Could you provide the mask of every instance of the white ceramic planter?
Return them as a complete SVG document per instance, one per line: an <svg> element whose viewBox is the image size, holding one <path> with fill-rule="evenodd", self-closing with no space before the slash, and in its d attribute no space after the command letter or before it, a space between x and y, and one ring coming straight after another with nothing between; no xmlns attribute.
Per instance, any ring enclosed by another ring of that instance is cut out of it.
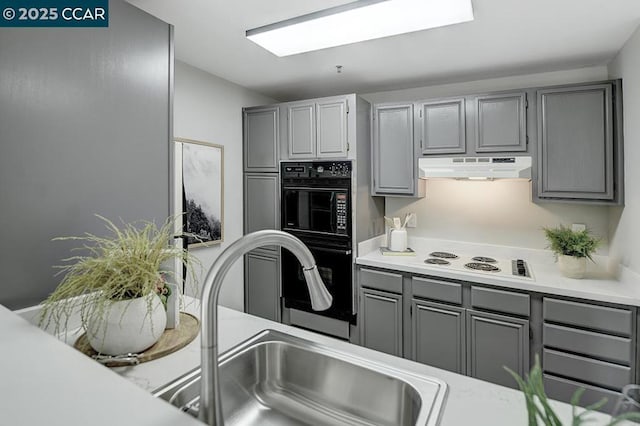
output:
<svg viewBox="0 0 640 426"><path fill-rule="evenodd" d="M570 278L574 278L579 279L583 278L586 274L586 257L578 257L563 255L558 255L558 266L560 271L563 276Z"/></svg>
<svg viewBox="0 0 640 426"><path fill-rule="evenodd" d="M148 296L130 300L114 301L101 318L94 317L89 320L87 326L87 337L90 344L99 353L109 355L118 355L130 353L139 353L150 347L158 340L165 330L167 318L166 312L160 299L155 293ZM148 308L151 302L151 309Z"/></svg>

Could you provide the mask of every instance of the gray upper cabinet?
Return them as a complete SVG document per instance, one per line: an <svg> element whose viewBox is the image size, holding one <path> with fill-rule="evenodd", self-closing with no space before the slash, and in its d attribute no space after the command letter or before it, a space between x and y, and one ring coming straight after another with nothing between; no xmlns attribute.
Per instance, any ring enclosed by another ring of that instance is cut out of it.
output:
<svg viewBox="0 0 640 426"><path fill-rule="evenodd" d="M537 197L541 199L585 200L605 202L614 202L616 198L614 185L616 148L614 114L613 83L560 87L537 90L538 116L538 168Z"/></svg>
<svg viewBox="0 0 640 426"><path fill-rule="evenodd" d="M347 138L347 102L345 98L340 100L326 101L317 102L316 106L317 116L317 158L346 157L348 149Z"/></svg>
<svg viewBox="0 0 640 426"><path fill-rule="evenodd" d="M476 142L475 151L479 153L502 152L522 152L527 150L526 115L526 92L515 92L503 94L480 96L475 97L475 124Z"/></svg>
<svg viewBox="0 0 640 426"><path fill-rule="evenodd" d="M421 153L424 155L433 154L445 154L466 153L466 125L465 98L454 99L425 102L417 104L418 113L418 117Z"/></svg>
<svg viewBox="0 0 640 426"><path fill-rule="evenodd" d="M245 109L243 113L243 119L244 130L243 134L244 156L244 171L267 172L278 172L279 148L279 107L275 107L249 109Z"/></svg>
<svg viewBox="0 0 640 426"><path fill-rule="evenodd" d="M457 307L413 299L412 304L412 356L415 361L461 374L465 374L466 369L465 360L466 345L465 340L465 309Z"/></svg>
<svg viewBox="0 0 640 426"><path fill-rule="evenodd" d="M360 293L360 341L362 346L401 357L403 354L403 345L402 304L403 299L402 295L384 292L376 290L361 288Z"/></svg>
<svg viewBox="0 0 640 426"><path fill-rule="evenodd" d="M347 156L348 147L347 130L347 123L348 105L346 99L329 98L329 99L300 102L288 104L288 159L343 158Z"/></svg>
<svg viewBox="0 0 640 426"><path fill-rule="evenodd" d="M314 158L316 155L316 110L314 102L300 104L293 104L288 107L288 139L289 159L304 158Z"/></svg>
<svg viewBox="0 0 640 426"><path fill-rule="evenodd" d="M521 319L475 311L467 309L467 331L468 359L467 372L470 376L509 387L517 388L517 384L513 378L504 368L506 366L521 376L529 371L529 321Z"/></svg>
<svg viewBox="0 0 640 426"><path fill-rule="evenodd" d="M413 104L398 104L394 105L375 105L373 109L373 195L414 195L416 166L414 152L414 108Z"/></svg>

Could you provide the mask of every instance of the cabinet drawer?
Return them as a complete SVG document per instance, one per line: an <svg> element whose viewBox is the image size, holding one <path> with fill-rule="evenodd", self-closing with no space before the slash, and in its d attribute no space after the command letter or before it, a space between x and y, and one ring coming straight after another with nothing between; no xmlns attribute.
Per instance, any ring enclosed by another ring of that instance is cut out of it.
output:
<svg viewBox="0 0 640 426"><path fill-rule="evenodd" d="M613 410L620 394L610 390L593 386L546 374L543 374L543 380L544 388L548 397L566 402L570 402L573 395L579 388L584 388L585 390L580 400L578 405L584 407L598 402L606 397L607 403L599 410L610 414Z"/></svg>
<svg viewBox="0 0 640 426"><path fill-rule="evenodd" d="M634 381L631 375L631 369L628 367L588 358L547 349L543 349L543 368L545 372L561 375L590 383L596 385L614 389L620 389L625 385Z"/></svg>
<svg viewBox="0 0 640 426"><path fill-rule="evenodd" d="M386 291L397 293L402 293L402 282L403 276L400 274L378 271L367 269L360 269L359 278L360 286L370 288Z"/></svg>
<svg viewBox="0 0 640 426"><path fill-rule="evenodd" d="M478 308L519 315L526 316L530 316L530 300L529 295L501 290L472 286L471 291L471 303L474 308Z"/></svg>
<svg viewBox="0 0 640 426"><path fill-rule="evenodd" d="M462 304L462 285L457 283L452 283L425 278L417 277L413 277L412 282L413 296L417 297L452 303L458 304Z"/></svg>
<svg viewBox="0 0 640 426"><path fill-rule="evenodd" d="M576 302L548 298L544 298L543 305L543 320L582 327L597 330L610 332L627 336L630 336L632 332L632 313L630 310L600 306Z"/></svg>
<svg viewBox="0 0 640 426"><path fill-rule="evenodd" d="M543 344L547 347L565 350L629 365L632 358L632 339L612 336L599 333L581 330L550 324L544 324L543 329Z"/></svg>

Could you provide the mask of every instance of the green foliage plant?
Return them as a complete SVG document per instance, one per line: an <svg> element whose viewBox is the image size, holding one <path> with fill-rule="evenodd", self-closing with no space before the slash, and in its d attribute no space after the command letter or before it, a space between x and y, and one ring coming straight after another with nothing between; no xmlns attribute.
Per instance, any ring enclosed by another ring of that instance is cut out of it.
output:
<svg viewBox="0 0 640 426"><path fill-rule="evenodd" d="M104 217L95 215L104 222L109 235L104 237L88 233L78 237L60 237L53 240L81 242L81 246L74 249L82 251L82 254L63 259L64 265L56 266L64 276L60 284L43 303L40 319L40 326L47 329L51 326L54 334L59 335L68 331L69 321L72 315L79 313L83 328L87 329L88 321L105 318L113 301L131 300L142 297L147 297L147 316L151 314L154 299L151 295L158 294L165 304L168 293L166 285L166 275L173 275L172 271L160 271L161 265L168 261L177 259L186 267L193 283L197 287L197 279L193 267L200 264L197 258L186 250L170 244L174 237L175 220L170 218L159 227L154 222L142 221L128 224L124 223L119 227Z"/></svg>
<svg viewBox="0 0 640 426"><path fill-rule="evenodd" d="M580 387L573 395L571 400L572 412L571 423L562 423L559 417L552 407L544 390L542 370L540 364L539 355L535 356L535 364L530 371L525 377L521 377L509 368L505 367L503 368L512 375L524 395L527 409L528 426L580 426L589 423L593 423L593 418L588 417L595 410L602 408L607 402L606 397L599 401L582 409L577 405L586 389ZM640 420L640 413L626 413L611 419L605 426L615 426L626 420L632 420L636 421Z"/></svg>
<svg viewBox="0 0 640 426"><path fill-rule="evenodd" d="M592 236L587 229L580 231L574 231L568 227L561 225L556 228L544 228L545 235L550 244L549 248L557 255L562 255L578 257L586 257L593 261L591 254L597 249L601 242L599 238Z"/></svg>

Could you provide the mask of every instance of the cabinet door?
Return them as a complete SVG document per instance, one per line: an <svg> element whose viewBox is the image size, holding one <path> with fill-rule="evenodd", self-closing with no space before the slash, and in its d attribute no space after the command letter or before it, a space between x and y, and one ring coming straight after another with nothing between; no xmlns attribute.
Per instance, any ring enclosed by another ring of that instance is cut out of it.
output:
<svg viewBox="0 0 640 426"><path fill-rule="evenodd" d="M547 89L538 91L538 197L545 198L614 200L614 149L612 107L612 84L599 84L583 86Z"/></svg>
<svg viewBox="0 0 640 426"><path fill-rule="evenodd" d="M373 174L373 192L378 195L391 194L414 195L416 166L414 155L413 104L403 105L379 105L374 107Z"/></svg>
<svg viewBox="0 0 640 426"><path fill-rule="evenodd" d="M465 98L423 103L419 105L420 110L421 128L421 148L422 154L441 154L462 153L466 152Z"/></svg>
<svg viewBox="0 0 640 426"><path fill-rule="evenodd" d="M247 313L271 320L279 322L281 317L280 312L280 257L261 253L254 250L245 256L245 310Z"/></svg>
<svg viewBox="0 0 640 426"><path fill-rule="evenodd" d="M414 299L412 303L412 356L415 361L465 375L466 368L465 363L465 309L442 304L421 301Z"/></svg>
<svg viewBox="0 0 640 426"><path fill-rule="evenodd" d="M341 100L337 101L317 102L317 157L321 158L326 157L338 158L347 156L347 100Z"/></svg>
<svg viewBox="0 0 640 426"><path fill-rule="evenodd" d="M505 366L522 376L529 371L529 322L526 320L469 310L467 310L467 351L468 360L467 371L469 376L517 389L517 384L513 378L504 368Z"/></svg>
<svg viewBox="0 0 640 426"><path fill-rule="evenodd" d="M244 234L265 229L280 229L279 188L279 180L277 174L255 173L246 173L244 176ZM270 250L275 251L276 247L271 247Z"/></svg>
<svg viewBox="0 0 640 426"><path fill-rule="evenodd" d="M288 137L289 159L304 158L314 158L316 155L316 120L315 103L308 103L304 104L296 104L288 107L289 132Z"/></svg>
<svg viewBox="0 0 640 426"><path fill-rule="evenodd" d="M279 107L271 107L252 110L245 110L243 114L244 122L244 132L243 136L244 150L244 167L245 171L267 172L278 172L279 148Z"/></svg>
<svg viewBox="0 0 640 426"><path fill-rule="evenodd" d="M514 93L483 96L476 97L475 108L476 152L519 152L527 150L526 129L526 95L523 91Z"/></svg>
<svg viewBox="0 0 640 426"><path fill-rule="evenodd" d="M402 310L402 295L384 292L368 289L360 289L360 341L362 346L401 357L403 353L402 349L403 345Z"/></svg>

